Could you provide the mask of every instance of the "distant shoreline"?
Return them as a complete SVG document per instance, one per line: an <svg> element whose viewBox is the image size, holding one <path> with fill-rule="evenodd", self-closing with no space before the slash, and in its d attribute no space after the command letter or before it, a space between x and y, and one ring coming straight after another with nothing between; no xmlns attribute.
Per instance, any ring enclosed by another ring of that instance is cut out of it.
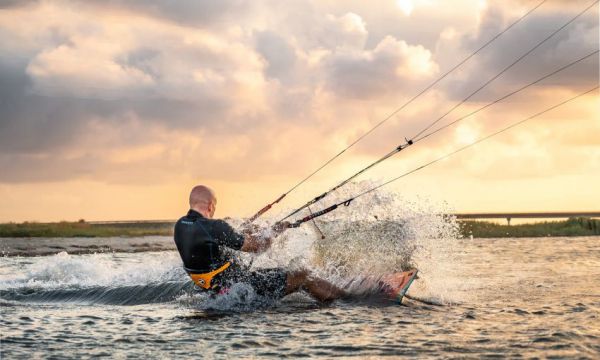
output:
<svg viewBox="0 0 600 360"><path fill-rule="evenodd" d="M600 220L580 217L559 221L548 221L513 225L501 224L485 221L459 220L460 230L461 234L465 237L484 238L521 238L544 237L567 237L600 235Z"/></svg>
<svg viewBox="0 0 600 360"><path fill-rule="evenodd" d="M0 224L0 237L11 238L28 238L32 237L55 238L82 237L133 237L156 236L172 236L174 222L154 222L150 221L91 223L83 221L78 222L37 223L33 222ZM506 225L484 221L459 220L460 231L463 237L486 238L519 237L579 236L587 236L600 235L600 220L585 218L572 218L564 221L548 221L528 224Z"/></svg>

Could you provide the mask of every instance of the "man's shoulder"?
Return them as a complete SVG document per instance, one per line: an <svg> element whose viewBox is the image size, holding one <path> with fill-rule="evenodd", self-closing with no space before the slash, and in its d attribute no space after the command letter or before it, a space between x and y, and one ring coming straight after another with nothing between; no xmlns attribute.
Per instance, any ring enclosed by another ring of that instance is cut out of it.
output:
<svg viewBox="0 0 600 360"><path fill-rule="evenodd" d="M184 215L176 221L176 225L180 224L183 225L201 225L205 226L207 225L221 227L226 227L233 228L226 220L222 219L213 219L202 217L197 218L195 217L191 217L188 215Z"/></svg>
<svg viewBox="0 0 600 360"><path fill-rule="evenodd" d="M194 231L193 229L197 228L200 224L199 219L194 217L190 217L189 214L187 214L181 217L175 222L174 229L176 233L180 231Z"/></svg>
<svg viewBox="0 0 600 360"><path fill-rule="evenodd" d="M196 222L194 220L184 216L184 217L181 218L176 222L188 225L192 225Z"/></svg>
<svg viewBox="0 0 600 360"><path fill-rule="evenodd" d="M233 229L233 228L226 220L222 219L209 219L212 224L218 227L224 227Z"/></svg>
<svg viewBox="0 0 600 360"><path fill-rule="evenodd" d="M188 215L184 215L177 220L175 224L177 225L181 224L186 225L192 225L194 224L194 220L189 217Z"/></svg>

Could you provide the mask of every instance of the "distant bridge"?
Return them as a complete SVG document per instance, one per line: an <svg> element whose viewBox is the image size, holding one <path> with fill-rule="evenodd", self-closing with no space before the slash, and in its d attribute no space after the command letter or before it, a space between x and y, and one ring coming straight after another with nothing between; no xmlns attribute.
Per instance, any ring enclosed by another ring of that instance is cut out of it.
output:
<svg viewBox="0 0 600 360"><path fill-rule="evenodd" d="M511 219L516 218L532 219L535 218L566 218L577 217L600 218L600 212L531 212L527 213L524 212L520 213L458 213L453 215L458 219L506 219L509 225Z"/></svg>

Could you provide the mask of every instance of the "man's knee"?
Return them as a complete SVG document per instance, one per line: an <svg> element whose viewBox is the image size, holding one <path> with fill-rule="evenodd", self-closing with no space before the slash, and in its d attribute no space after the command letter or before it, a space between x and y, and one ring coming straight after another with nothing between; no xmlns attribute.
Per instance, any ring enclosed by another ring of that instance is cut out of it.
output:
<svg viewBox="0 0 600 360"><path fill-rule="evenodd" d="M297 289L304 285L308 278L310 274L309 270L303 269L299 269L301 270L296 270L288 273L287 280L288 285L288 289Z"/></svg>

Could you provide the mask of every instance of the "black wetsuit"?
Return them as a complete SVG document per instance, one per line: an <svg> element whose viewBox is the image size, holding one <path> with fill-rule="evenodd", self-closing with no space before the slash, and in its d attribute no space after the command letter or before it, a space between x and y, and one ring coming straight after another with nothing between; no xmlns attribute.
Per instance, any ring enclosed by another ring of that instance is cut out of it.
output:
<svg viewBox="0 0 600 360"><path fill-rule="evenodd" d="M244 243L244 236L238 233L225 221L205 218L195 210L189 210L186 216L179 219L175 225L174 234L174 239L185 269L189 273L206 273L219 268L227 262L232 262L231 266L215 277L213 281L221 288L230 287L232 283L241 282L250 284L258 294L273 297L282 297L285 293L287 278L287 273L281 269L264 269L250 272L243 268L232 250L240 250Z"/></svg>

